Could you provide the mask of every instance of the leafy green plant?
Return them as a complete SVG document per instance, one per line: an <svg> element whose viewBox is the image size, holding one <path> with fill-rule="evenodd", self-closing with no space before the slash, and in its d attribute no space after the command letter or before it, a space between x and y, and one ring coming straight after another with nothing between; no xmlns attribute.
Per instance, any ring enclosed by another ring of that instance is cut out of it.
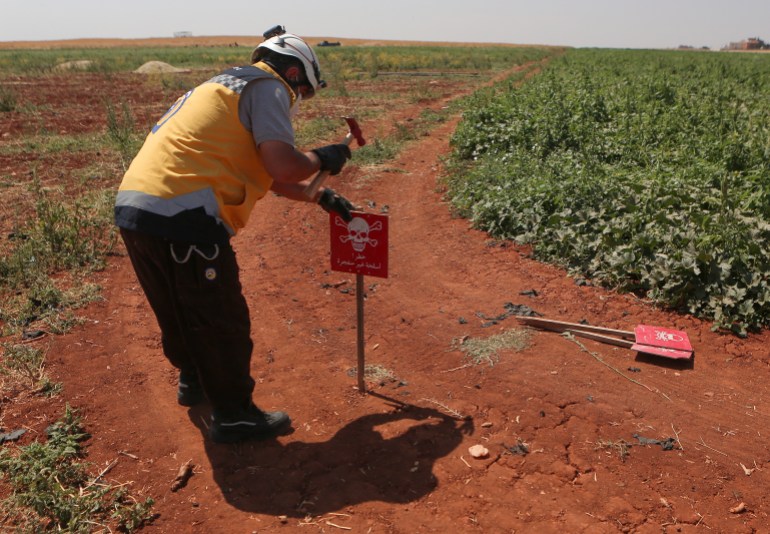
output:
<svg viewBox="0 0 770 534"><path fill-rule="evenodd" d="M520 86L480 93L473 98L453 138L454 153L445 185L456 210L496 237L533 245L536 256L609 286L649 296L662 305L713 320L715 325L743 335L749 330L770 325L770 291L768 251L770 247L770 111L765 104L770 94L770 58L644 51L574 50L552 61L544 72Z"/></svg>
<svg viewBox="0 0 770 534"><path fill-rule="evenodd" d="M28 532L57 531L76 533L93 532L96 527L107 530L112 526L128 532L134 531L151 521L153 500L149 498L141 502L132 499L124 485L114 486L104 482L101 475L94 476L89 473L90 466L83 461L86 454L83 443L88 437L75 410L67 406L62 418L47 429L47 440L19 447L3 447L0 451L0 473L10 488L10 495L1 503L6 515L0 523Z"/></svg>

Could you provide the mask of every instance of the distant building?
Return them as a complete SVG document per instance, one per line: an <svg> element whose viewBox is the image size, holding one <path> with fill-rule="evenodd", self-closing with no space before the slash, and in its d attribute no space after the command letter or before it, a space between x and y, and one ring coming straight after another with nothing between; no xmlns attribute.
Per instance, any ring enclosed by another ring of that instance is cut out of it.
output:
<svg viewBox="0 0 770 534"><path fill-rule="evenodd" d="M770 49L770 44L766 43L758 37L753 37L742 41L729 43L723 50L766 50Z"/></svg>
<svg viewBox="0 0 770 534"><path fill-rule="evenodd" d="M327 40L325 40L321 42L316 45L322 47L333 46L341 46L341 42L330 42Z"/></svg>
<svg viewBox="0 0 770 534"><path fill-rule="evenodd" d="M178 31L173 34L175 38L186 37L192 37L192 35L193 35L191 31Z"/></svg>

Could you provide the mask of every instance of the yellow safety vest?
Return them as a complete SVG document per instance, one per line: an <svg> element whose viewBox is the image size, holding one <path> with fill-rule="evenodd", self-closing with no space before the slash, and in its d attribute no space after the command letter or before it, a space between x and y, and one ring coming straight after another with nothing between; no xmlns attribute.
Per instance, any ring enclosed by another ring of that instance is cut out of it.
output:
<svg viewBox="0 0 770 534"><path fill-rule="evenodd" d="M178 240L211 242L229 238L245 225L256 201L267 193L273 180L265 168L252 136L239 119L238 104L242 90L250 81L262 78L276 78L285 85L292 103L296 100L293 91L267 64L259 63L251 66L230 69L193 89L177 100L153 128L125 174L118 191L115 210L116 224L120 227Z"/></svg>

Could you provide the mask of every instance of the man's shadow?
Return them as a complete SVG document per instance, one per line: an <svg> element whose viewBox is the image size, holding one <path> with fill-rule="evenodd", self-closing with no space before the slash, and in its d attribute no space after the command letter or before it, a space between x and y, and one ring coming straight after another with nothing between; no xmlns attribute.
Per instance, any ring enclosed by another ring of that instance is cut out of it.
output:
<svg viewBox="0 0 770 534"><path fill-rule="evenodd" d="M447 455L461 443L463 436L473 432L472 420L460 421L434 410L396 402L390 404L392 411L363 416L347 424L326 441L280 443L277 439L248 442L235 445L216 444L209 439L204 421L208 421L208 410L194 407L188 413L194 424L201 430L215 480L228 503L240 510L254 513L302 518L342 510L348 506L371 501L406 503L417 500L434 490L439 485L432 468L436 460Z"/></svg>

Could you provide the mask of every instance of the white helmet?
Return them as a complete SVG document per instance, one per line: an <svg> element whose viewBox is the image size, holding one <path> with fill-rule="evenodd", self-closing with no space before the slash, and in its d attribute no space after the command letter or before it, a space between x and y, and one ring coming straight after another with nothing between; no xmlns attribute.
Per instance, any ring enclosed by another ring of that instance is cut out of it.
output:
<svg viewBox="0 0 770 534"><path fill-rule="evenodd" d="M303 66L308 81L312 86L314 91L321 87L325 87L326 83L320 79L320 73L318 60L316 55L310 46L302 39L296 35L286 32L279 26L264 33L266 40L257 46L252 53L252 63L257 62L260 57L260 53L269 50L279 54L288 55L300 60Z"/></svg>

